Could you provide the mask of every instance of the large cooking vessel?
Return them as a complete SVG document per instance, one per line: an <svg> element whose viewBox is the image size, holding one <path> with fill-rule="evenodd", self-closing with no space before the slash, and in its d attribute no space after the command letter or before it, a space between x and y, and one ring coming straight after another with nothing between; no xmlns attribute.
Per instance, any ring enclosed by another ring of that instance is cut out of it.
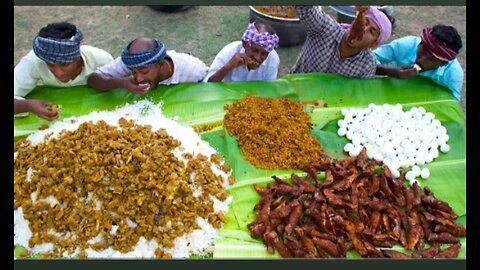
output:
<svg viewBox="0 0 480 270"><path fill-rule="evenodd" d="M341 23L352 23L355 18L356 18L357 12L354 8L354 6L330 6L330 8L337 12L337 21ZM385 11L385 13L392 17L393 17L394 13L394 9L393 6L374 6L380 9Z"/></svg>
<svg viewBox="0 0 480 270"><path fill-rule="evenodd" d="M278 17L263 13L252 6L249 6L250 10L250 22L254 21L266 23L270 25L275 29L277 34L279 37L279 46L291 46L300 44L304 42L306 38L306 33L299 19L300 18L286 18Z"/></svg>

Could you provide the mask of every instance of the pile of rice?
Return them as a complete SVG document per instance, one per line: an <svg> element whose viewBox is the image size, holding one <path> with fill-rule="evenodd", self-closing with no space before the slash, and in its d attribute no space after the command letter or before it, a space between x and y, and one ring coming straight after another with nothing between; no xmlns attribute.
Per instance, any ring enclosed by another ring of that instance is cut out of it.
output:
<svg viewBox="0 0 480 270"><path fill-rule="evenodd" d="M40 253L47 257L81 257L184 258L194 254L202 255L212 252L213 244L232 198L225 189L232 181L231 170L220 155L191 128L183 126L162 114L160 105L144 100L121 107L113 111L98 111L79 117L73 117L55 123L47 129L32 134L15 145L14 162L14 245L24 246L28 252ZM72 168L64 168L65 164L70 164Z"/></svg>

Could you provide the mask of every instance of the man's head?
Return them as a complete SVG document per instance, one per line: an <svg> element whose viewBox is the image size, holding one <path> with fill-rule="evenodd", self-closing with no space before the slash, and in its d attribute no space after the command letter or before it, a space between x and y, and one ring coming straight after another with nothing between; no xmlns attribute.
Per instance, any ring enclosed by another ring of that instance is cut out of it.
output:
<svg viewBox="0 0 480 270"><path fill-rule="evenodd" d="M276 34L274 29L270 25L261 23L256 23L254 22L249 24L247 28L242 37L242 41L245 52L255 63L249 63L247 66L251 69L255 69L259 67L268 56L268 55L274 48L278 46L279 38Z"/></svg>
<svg viewBox="0 0 480 270"><path fill-rule="evenodd" d="M462 46L462 41L460 36L455 28L451 26L440 25L436 25L432 28L425 28L422 30L421 37L422 41L418 46L416 63L424 70L431 70L443 65L444 65L457 56Z"/></svg>
<svg viewBox="0 0 480 270"><path fill-rule="evenodd" d="M49 24L41 29L33 41L33 50L37 57L46 62L49 69L55 76L59 80L63 82L67 82L74 79L81 71L83 67L83 61L80 55L80 44L83 38L82 32L74 24L64 22Z"/></svg>
<svg viewBox="0 0 480 270"><path fill-rule="evenodd" d="M363 33L354 33L355 36L361 36L361 38L357 39L350 40L349 45L353 47L362 48L374 48L385 43L389 38L391 34L392 30L392 19L379 9L375 7L369 7L365 12L365 23L363 29ZM351 27L350 31L354 30ZM355 21L352 23L355 24Z"/></svg>
<svg viewBox="0 0 480 270"><path fill-rule="evenodd" d="M161 66L167 65L166 60L166 47L159 39L139 38L134 40L126 46L122 53L121 58L127 67L131 70L136 82L140 84L144 83L148 83L151 87L155 87L161 81L171 74L166 74L165 69Z"/></svg>

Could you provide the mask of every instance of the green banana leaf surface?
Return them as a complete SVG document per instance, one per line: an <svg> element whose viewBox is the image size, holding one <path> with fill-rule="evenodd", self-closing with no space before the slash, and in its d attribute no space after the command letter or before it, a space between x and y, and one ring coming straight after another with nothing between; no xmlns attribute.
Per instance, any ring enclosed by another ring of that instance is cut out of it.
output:
<svg viewBox="0 0 480 270"><path fill-rule="evenodd" d="M292 173L303 174L297 170L264 170L256 168L245 160L234 136L229 135L223 125L224 105L230 104L243 98L248 94L274 98L287 97L299 101L320 101L324 106L305 105L305 110L311 117L313 125L311 132L320 142L326 152L335 159L344 159L343 147L349 140L337 135L337 121L342 118L341 109L347 107L367 107L370 103L381 104L402 104L405 111L419 105L436 116L448 130L450 151L442 154L431 163L422 166L430 169L431 174L429 178L420 181L422 186L428 186L436 197L447 202L459 217L457 222L466 225L466 135L465 116L458 102L447 89L434 83L430 79L419 76L408 80L399 80L390 78L366 79L354 79L332 74L293 74L273 81L238 82L230 83L190 83L167 86L159 86L144 96L133 94L124 89L117 89L106 92L98 91L85 87L64 88L40 87L36 89L27 97L51 101L62 106L60 119L87 114L93 111L106 110L144 99L163 103L163 111L166 116L178 118L179 123L189 126L198 126L214 124L218 127L201 133L203 139L207 141L219 152L224 155L227 162L231 165L236 183L227 189L233 197L224 225L215 243L214 258L278 258L279 254L269 255L261 240L252 239L246 226L255 219L254 207L260 197L253 188L252 184L266 185L272 181L272 174L287 179ZM51 123L32 114L27 117L14 119L14 135L15 141L37 131L40 126ZM466 237L463 237L459 258L466 258ZM348 253L348 257L355 258L360 256L354 251ZM394 250L405 251L401 246L393 246Z"/></svg>

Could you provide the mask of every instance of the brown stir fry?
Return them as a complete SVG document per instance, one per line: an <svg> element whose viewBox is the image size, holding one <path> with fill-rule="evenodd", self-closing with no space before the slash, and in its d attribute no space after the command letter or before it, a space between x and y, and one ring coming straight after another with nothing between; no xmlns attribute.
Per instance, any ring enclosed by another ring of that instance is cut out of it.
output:
<svg viewBox="0 0 480 270"><path fill-rule="evenodd" d="M266 14L277 17L286 18L297 18L298 16L294 7L292 6L253 6L254 8L264 14Z"/></svg>
<svg viewBox="0 0 480 270"><path fill-rule="evenodd" d="M403 175L398 179L393 179L387 166L377 167L381 164L374 160L368 160L364 149L358 157L333 162L327 161L315 164L308 170L306 179L292 173L292 184L273 176L274 182L265 187L253 186L262 197L255 207L257 218L248 225L252 237L263 239L268 252L272 254L277 250L282 257L345 257L348 250L355 249L362 257L419 258L454 258L458 256L461 244L457 237L466 236L466 227L453 221L458 217L446 202L438 200L428 188L421 189L416 183L412 188L403 185ZM390 249L395 243L399 243L411 253L406 254ZM316 175L320 171L325 171L325 178L322 183ZM449 248L441 249L440 244L449 244ZM426 249L426 243L432 245ZM383 168L377 173L378 168Z"/></svg>
<svg viewBox="0 0 480 270"><path fill-rule="evenodd" d="M131 251L142 235L148 240L155 239L161 247L169 248L174 247L173 240L179 236L199 228L196 219L201 216L218 229L222 225L224 216L222 212L215 213L210 195L224 201L228 196L225 190L222 177L213 173L210 167L213 162L220 169L231 170L226 164L221 164L223 158L217 155L210 156L184 154L188 164L176 158L171 151L179 146L179 142L167 134L165 130L154 131L148 126L138 126L122 117L119 122L121 128L113 127L100 120L97 124L82 123L76 131L63 131L58 137L33 146L27 141L20 141L14 146L18 154L14 162L14 208L22 207L24 215L33 234L29 242L30 247L47 242L54 242L54 252L45 256L61 257L63 252L73 253L78 246L82 251L79 256L86 256L85 249L103 250L110 247L123 253ZM170 254L159 249L154 253L160 257L170 257ZM100 234L105 241L91 243L87 242ZM48 201L50 195L59 201L52 206ZM200 194L196 197L192 195L195 190ZM116 232L112 231L114 226L118 226Z"/></svg>
<svg viewBox="0 0 480 270"><path fill-rule="evenodd" d="M256 167L265 169L282 168L286 169L291 168L304 168L315 161L320 160L323 154L321 146L318 140L310 133L311 125L309 115L303 111L303 105L290 99L286 98L277 99L256 97L250 95L245 98L230 105L225 106L226 113L224 119L224 125L231 134L235 135L245 158Z"/></svg>

